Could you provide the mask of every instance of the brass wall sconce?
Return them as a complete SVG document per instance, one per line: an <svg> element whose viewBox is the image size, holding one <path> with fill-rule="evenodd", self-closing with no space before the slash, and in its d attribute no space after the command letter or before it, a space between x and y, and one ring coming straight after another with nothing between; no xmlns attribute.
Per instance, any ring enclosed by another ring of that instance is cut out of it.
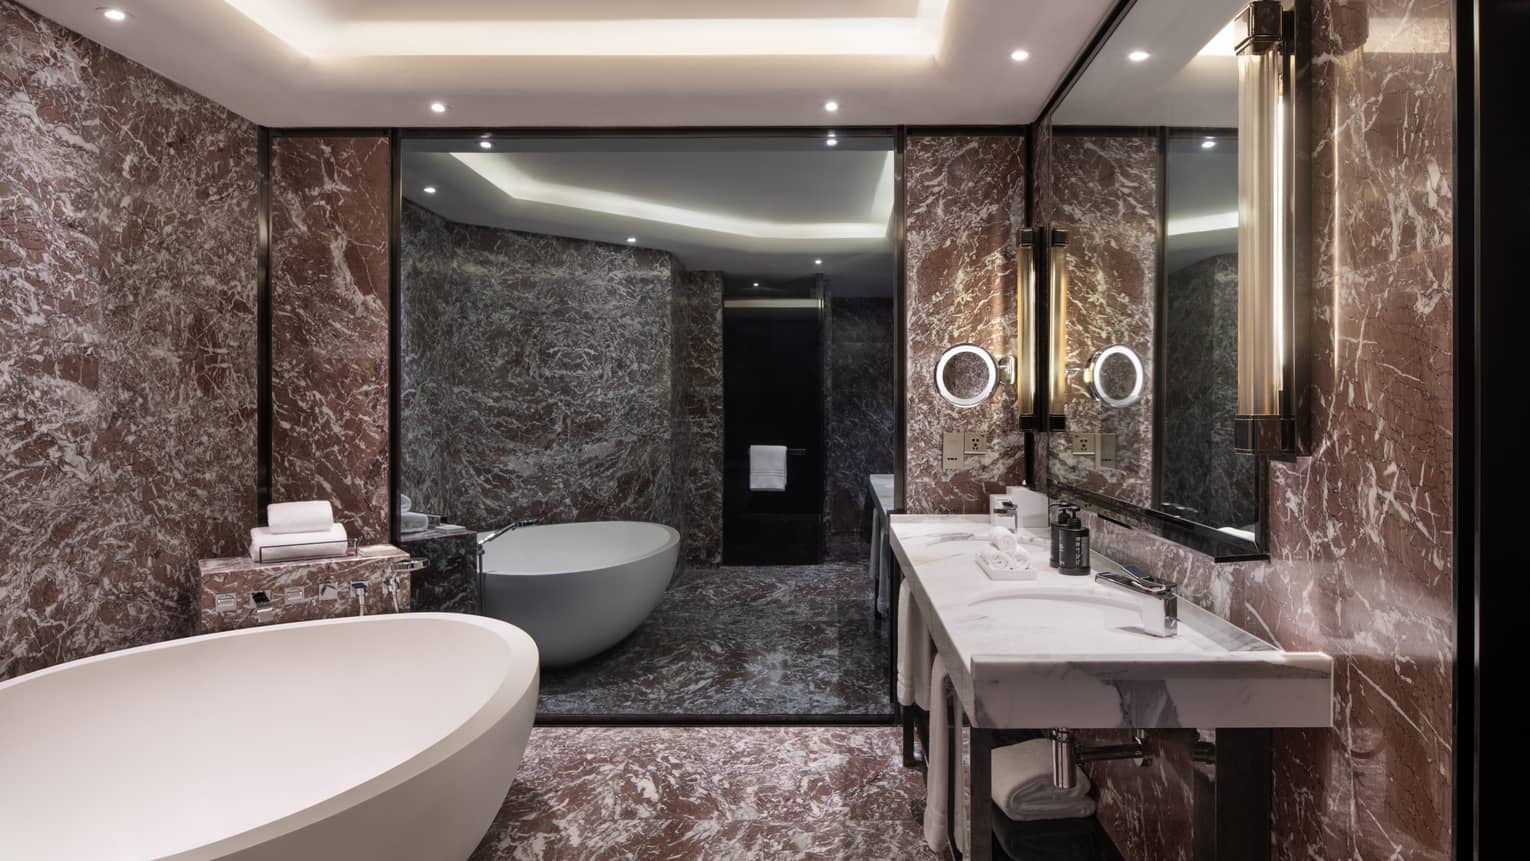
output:
<svg viewBox="0 0 1530 861"><path fill-rule="evenodd" d="M1039 398L1038 386L1040 351L1038 320L1038 276L1035 245L1038 231L1033 228L1023 228L1020 233L1016 256L1017 266L1017 342L1015 356L1015 381L1017 403L1021 430L1036 430L1040 428L1038 417L1043 406Z"/></svg>
<svg viewBox="0 0 1530 861"><path fill-rule="evenodd" d="M1298 156L1306 113L1297 110L1295 79L1295 17L1277 0L1254 0L1236 18L1239 102L1238 193L1238 406L1234 424L1234 448L1240 452L1289 456L1303 452L1306 433L1305 411L1307 380L1305 290L1300 290L1297 248L1305 224L1297 221L1297 172L1306 161Z"/></svg>
<svg viewBox="0 0 1530 861"><path fill-rule="evenodd" d="M1047 330L1048 360L1047 431L1066 431L1066 409L1068 389L1067 342L1067 313L1068 291L1067 256L1068 230L1054 228L1049 231L1047 272L1049 284L1047 308L1048 312L1048 326Z"/></svg>

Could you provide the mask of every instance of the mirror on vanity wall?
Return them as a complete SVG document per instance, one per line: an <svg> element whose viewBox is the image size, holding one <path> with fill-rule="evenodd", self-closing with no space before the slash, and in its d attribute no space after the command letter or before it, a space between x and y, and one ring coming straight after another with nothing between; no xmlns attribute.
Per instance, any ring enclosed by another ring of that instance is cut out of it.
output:
<svg viewBox="0 0 1530 861"><path fill-rule="evenodd" d="M1226 559L1251 558L1263 553L1263 458L1235 449L1234 426L1239 413L1239 78L1235 19L1248 5L1247 0L1176 0L1170 3L1137 3L1127 11L1038 126L1037 221L1064 238L1047 255L1052 298L1065 294L1059 326L1066 336L1052 339L1050 425L1040 457L1047 492Z"/></svg>

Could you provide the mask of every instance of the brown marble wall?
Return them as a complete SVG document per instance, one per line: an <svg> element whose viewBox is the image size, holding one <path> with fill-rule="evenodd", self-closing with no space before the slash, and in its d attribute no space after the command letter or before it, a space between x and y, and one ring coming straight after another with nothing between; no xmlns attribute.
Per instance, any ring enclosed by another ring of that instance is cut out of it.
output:
<svg viewBox="0 0 1530 861"><path fill-rule="evenodd" d="M1015 246L1025 215L1024 138L999 136L909 137L905 158L906 186L907 395L906 510L910 513L971 513L986 511L987 494L1021 482L1024 466L1024 434L1020 431L1012 388L1002 387L988 403L961 410L942 400L934 385L934 369L942 351L963 342L977 344L996 354L1013 353L1016 324ZM968 458L964 468L947 473L941 465L942 431L980 431L988 435L993 454Z"/></svg>
<svg viewBox="0 0 1530 861"><path fill-rule="evenodd" d="M1055 128L1051 143L1051 226L1069 230L1067 350L1068 367L1082 368L1095 351L1122 343L1140 354L1149 381L1155 371L1154 335L1158 229L1159 155L1156 136L1086 136ZM1089 396L1081 373L1070 375L1066 408L1069 431L1115 433L1118 441L1115 467L1100 467L1071 455L1069 433L1050 434L1046 466L1052 480L1145 507L1152 504L1153 392L1149 385L1137 405L1118 409L1105 408Z"/></svg>
<svg viewBox="0 0 1530 861"><path fill-rule="evenodd" d="M1450 857L1453 618L1451 590L1452 440L1452 100L1454 72L1449 43L1451 4L1444 2L1314 0L1311 10L1314 38L1313 236L1312 354L1313 456L1270 466L1271 562L1219 566L1181 549L1096 521L1095 546L1185 583L1187 596L1286 648L1323 650L1335 656L1335 715L1332 729L1275 733L1273 859L1445 859ZM1188 834L1157 827L1182 794L1182 777L1132 789L1120 766L1097 766L1102 818L1132 861L1188 858ZM1366 17L1391 19L1396 26L1370 31Z"/></svg>
<svg viewBox="0 0 1530 861"><path fill-rule="evenodd" d="M677 516L684 524L687 560L709 564L722 561L723 461L722 273L718 272L687 272L677 271L672 304L673 346L672 374L674 410L673 458Z"/></svg>
<svg viewBox="0 0 1530 861"><path fill-rule="evenodd" d="M389 295L389 147L385 137L277 137L272 143L271 214L271 284L272 500L277 501L328 499L353 538L379 542L389 538L388 343Z"/></svg>
<svg viewBox="0 0 1530 861"><path fill-rule="evenodd" d="M257 128L228 111L6 0L0 0L0 223L0 467L6 503L0 531L0 679L84 656L185 635L193 627L195 560L239 551L255 518Z"/></svg>
<svg viewBox="0 0 1530 861"><path fill-rule="evenodd" d="M831 485L830 506L832 533L855 533L863 528L869 475L891 473L895 467L895 404L893 302L885 299L851 298L831 300L831 326L828 464Z"/></svg>
<svg viewBox="0 0 1530 861"><path fill-rule="evenodd" d="M411 575L393 567L409 558L407 553L389 544L360 546L355 556L261 564L253 562L248 555L200 560L197 572L198 616L196 633L209 633L272 624L411 611ZM273 616L267 622L259 622L252 597L256 591L267 591ZM237 605L232 609L219 610L217 603L218 595L232 595ZM367 585L360 595L351 586L358 581ZM334 587L326 594L325 586Z"/></svg>

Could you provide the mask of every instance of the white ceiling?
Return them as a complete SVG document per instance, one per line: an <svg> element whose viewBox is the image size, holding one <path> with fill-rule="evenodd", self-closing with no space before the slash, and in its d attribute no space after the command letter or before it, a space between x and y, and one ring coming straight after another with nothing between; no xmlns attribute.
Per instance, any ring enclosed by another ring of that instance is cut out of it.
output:
<svg viewBox="0 0 1530 861"><path fill-rule="evenodd" d="M481 151L476 140L408 140L404 150L404 193L408 199L452 221L619 244L634 236L638 246L672 252L687 270L719 270L740 278L781 281L825 273L835 296L891 296L894 281L893 212L894 177L890 139L844 138L832 149L815 137L743 139L495 139L493 151Z"/></svg>
<svg viewBox="0 0 1530 861"><path fill-rule="evenodd" d="M1237 126L1237 67L1227 26L1249 0L1146 0L1136 3L1054 113L1055 125L1163 126L1232 127ZM1127 56L1138 49L1152 55L1143 62L1132 62Z"/></svg>
<svg viewBox="0 0 1530 861"><path fill-rule="evenodd" d="M197 0L115 0L131 17L118 25L103 19L93 1L23 0L32 9L153 69L261 124L277 127L330 126L605 126L1011 124L1030 122L1107 10L1111 0L520 0ZM439 98L451 109L435 115L426 106ZM843 107L831 116L821 106L831 97ZM1017 47L1031 53L1023 64L1009 59Z"/></svg>
<svg viewBox="0 0 1530 861"><path fill-rule="evenodd" d="M1170 273L1211 256L1237 253L1237 160L1237 141L1235 135L1213 137L1214 147L1204 148L1199 138L1171 138L1166 157L1166 232L1164 250L1165 272Z"/></svg>

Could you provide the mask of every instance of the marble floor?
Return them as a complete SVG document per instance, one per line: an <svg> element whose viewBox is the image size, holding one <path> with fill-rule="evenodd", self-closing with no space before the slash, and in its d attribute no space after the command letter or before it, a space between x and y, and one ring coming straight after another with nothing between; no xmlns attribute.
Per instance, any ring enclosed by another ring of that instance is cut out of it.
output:
<svg viewBox="0 0 1530 861"><path fill-rule="evenodd" d="M543 671L539 706L540 716L804 716L856 716L871 719L889 715L887 625L873 616L864 545L849 539L837 542L828 562L807 566L690 566L678 575L658 608L638 631L612 649L573 668Z"/></svg>
<svg viewBox="0 0 1530 861"><path fill-rule="evenodd" d="M665 861L752 859L866 861L934 861L922 838L923 783L921 772L901 766L898 729L891 727L803 727L541 727L534 729L523 764L499 814L470 861L604 861L618 859Z"/></svg>

